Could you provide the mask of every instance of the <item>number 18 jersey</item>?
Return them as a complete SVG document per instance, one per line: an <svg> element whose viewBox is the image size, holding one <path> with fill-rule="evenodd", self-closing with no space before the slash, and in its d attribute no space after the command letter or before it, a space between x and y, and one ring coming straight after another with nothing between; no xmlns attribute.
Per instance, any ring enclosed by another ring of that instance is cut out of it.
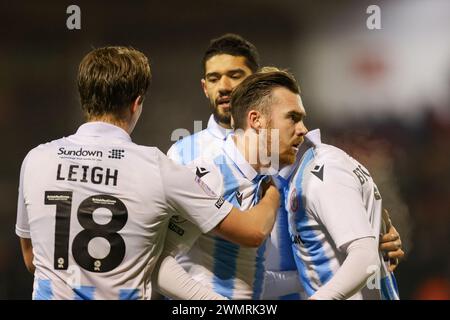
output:
<svg viewBox="0 0 450 320"><path fill-rule="evenodd" d="M161 251L170 217L175 214L181 215L197 225L204 232L208 232L220 222L231 209L231 204L207 193L204 186L197 183L194 174L187 169L177 165L156 148L140 146L132 142L128 134L116 126L99 122L91 122L81 126L74 135L41 145L30 151L22 165L20 179L16 234L23 238L32 238L35 270L33 299L148 299L151 293L150 279L152 271Z"/></svg>

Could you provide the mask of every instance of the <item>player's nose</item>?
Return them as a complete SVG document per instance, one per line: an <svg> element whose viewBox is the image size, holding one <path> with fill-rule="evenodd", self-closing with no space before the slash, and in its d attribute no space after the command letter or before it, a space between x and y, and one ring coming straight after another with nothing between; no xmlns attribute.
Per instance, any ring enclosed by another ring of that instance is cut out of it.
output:
<svg viewBox="0 0 450 320"><path fill-rule="evenodd" d="M304 125L303 121L301 121L296 124L296 130L295 132L297 136L303 136L307 134L308 130L306 126Z"/></svg>
<svg viewBox="0 0 450 320"><path fill-rule="evenodd" d="M219 85L219 91L227 91L231 92L233 88L232 85L231 81L228 77L224 76L222 77L221 77Z"/></svg>

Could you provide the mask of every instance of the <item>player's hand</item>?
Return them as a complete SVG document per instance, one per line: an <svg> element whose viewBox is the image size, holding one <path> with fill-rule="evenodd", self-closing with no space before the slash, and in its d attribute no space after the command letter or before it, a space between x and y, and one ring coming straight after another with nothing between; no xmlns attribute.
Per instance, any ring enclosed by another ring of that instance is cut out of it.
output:
<svg viewBox="0 0 450 320"><path fill-rule="evenodd" d="M279 206L280 196L279 192L275 185L273 183L271 179L267 179L269 180L263 182L261 186L262 188L262 192L263 198L270 200L274 205L275 203L277 207Z"/></svg>
<svg viewBox="0 0 450 320"><path fill-rule="evenodd" d="M388 224L388 232L380 237L380 244L379 249L383 252L383 256L385 260L390 262L389 269L391 272L396 269L401 259L403 259L405 254L402 248L402 244L401 240L400 235L392 224Z"/></svg>

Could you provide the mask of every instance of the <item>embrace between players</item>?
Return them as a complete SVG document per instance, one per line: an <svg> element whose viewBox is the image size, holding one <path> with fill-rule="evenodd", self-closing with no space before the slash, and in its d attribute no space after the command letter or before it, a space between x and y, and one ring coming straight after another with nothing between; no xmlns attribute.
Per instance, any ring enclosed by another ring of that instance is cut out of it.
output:
<svg viewBox="0 0 450 320"><path fill-rule="evenodd" d="M319 129L308 132L304 123L306 113L295 78L290 73L274 68L260 68L257 49L239 35L227 34L211 41L203 59L204 75L201 86L213 109L206 129L177 141L168 152L170 160L156 148L134 144L129 137L139 118L151 76L147 58L137 50L124 47L107 47L94 50L84 57L79 67L78 84L82 107L87 120L75 134L38 146L28 153L21 167L16 232L19 236L26 266L34 275L33 299L148 299L156 297L156 291L172 299L399 299L393 272L403 254L399 236L382 207L381 195L367 169L340 149L321 142Z"/></svg>

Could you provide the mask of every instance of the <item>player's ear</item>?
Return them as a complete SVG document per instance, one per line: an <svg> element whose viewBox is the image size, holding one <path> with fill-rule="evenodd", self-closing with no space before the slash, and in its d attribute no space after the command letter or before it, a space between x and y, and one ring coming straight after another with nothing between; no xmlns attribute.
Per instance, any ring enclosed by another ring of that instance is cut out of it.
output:
<svg viewBox="0 0 450 320"><path fill-rule="evenodd" d="M134 101L131 105L130 110L132 115L138 111L142 104L144 99L143 97L139 95Z"/></svg>
<svg viewBox="0 0 450 320"><path fill-rule="evenodd" d="M261 119L261 114L259 111L255 110L250 110L248 113L247 118L248 126L253 129L257 131L262 128Z"/></svg>
<svg viewBox="0 0 450 320"><path fill-rule="evenodd" d="M209 98L206 86L206 81L203 77L201 80L201 85L204 93L207 99L208 98Z"/></svg>
<svg viewBox="0 0 450 320"><path fill-rule="evenodd" d="M231 116L230 121L230 125L233 130L235 129L234 120L233 116Z"/></svg>

